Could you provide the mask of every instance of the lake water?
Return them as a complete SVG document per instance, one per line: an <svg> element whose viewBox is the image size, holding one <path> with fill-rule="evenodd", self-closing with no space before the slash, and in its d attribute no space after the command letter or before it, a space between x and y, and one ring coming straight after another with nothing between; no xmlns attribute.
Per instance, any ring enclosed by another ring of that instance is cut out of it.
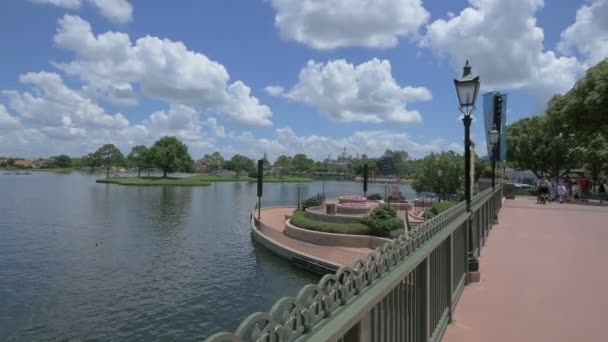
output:
<svg viewBox="0 0 608 342"><path fill-rule="evenodd" d="M248 217L256 202L256 184L251 182L217 183L209 187L127 187L93 182L99 175L34 172L30 175L0 175L0 340L16 341L43 340L79 341L83 340L158 341L164 340L199 341L218 331L234 330L246 316L256 311L267 311L280 296L294 296L302 285L318 281L318 277L294 267L251 241ZM324 190L329 195L361 192L361 183L327 181L301 184L301 199ZM297 203L298 184L265 184L264 205ZM369 193L384 193L384 184L371 184ZM410 187L405 194L412 196Z"/></svg>

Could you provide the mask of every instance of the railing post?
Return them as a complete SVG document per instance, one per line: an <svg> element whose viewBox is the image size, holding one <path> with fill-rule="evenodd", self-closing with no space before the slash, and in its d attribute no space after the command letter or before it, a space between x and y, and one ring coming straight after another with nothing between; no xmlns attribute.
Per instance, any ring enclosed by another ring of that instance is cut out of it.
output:
<svg viewBox="0 0 608 342"><path fill-rule="evenodd" d="M423 340L422 338L421 341L430 341L431 331L431 282L431 254L429 253L425 260L425 264L424 271L425 269L424 280L424 308L423 312L424 322L424 328L421 330L424 334Z"/></svg>
<svg viewBox="0 0 608 342"><path fill-rule="evenodd" d="M453 305L452 298L454 283L453 285L454 263L454 234L452 233L449 237L449 246L448 244L449 249L447 254L448 256L448 282L447 300L449 312L448 313L448 323L451 323L453 319Z"/></svg>

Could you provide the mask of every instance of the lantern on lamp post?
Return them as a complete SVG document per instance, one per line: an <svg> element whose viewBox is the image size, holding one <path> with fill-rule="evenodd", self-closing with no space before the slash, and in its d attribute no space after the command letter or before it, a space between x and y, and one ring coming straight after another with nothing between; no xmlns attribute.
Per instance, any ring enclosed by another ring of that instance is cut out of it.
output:
<svg viewBox="0 0 608 342"><path fill-rule="evenodd" d="M500 136L495 124L494 124L491 131L489 133L490 140L492 147L492 189L495 190L496 166L497 152L497 148Z"/></svg>

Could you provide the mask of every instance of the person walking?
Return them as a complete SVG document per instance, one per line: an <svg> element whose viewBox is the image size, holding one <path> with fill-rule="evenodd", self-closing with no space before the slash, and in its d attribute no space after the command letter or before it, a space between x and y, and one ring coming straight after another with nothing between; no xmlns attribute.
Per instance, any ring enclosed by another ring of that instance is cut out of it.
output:
<svg viewBox="0 0 608 342"><path fill-rule="evenodd" d="M608 177L607 177L604 182L600 182L599 188L598 193L599 191L600 203L601 204L603 204L603 201L608 199L606 195L608 189L606 189L608 186Z"/></svg>
<svg viewBox="0 0 608 342"><path fill-rule="evenodd" d="M580 189L581 193L581 201L585 201L584 202L588 201L589 197L589 193L591 189L591 183L587 178L585 175L582 175L579 180Z"/></svg>
<svg viewBox="0 0 608 342"><path fill-rule="evenodd" d="M570 177L571 176L566 175L564 182L567 191L566 198L567 202L571 202L570 201L573 195L573 183Z"/></svg>
<svg viewBox="0 0 608 342"><path fill-rule="evenodd" d="M566 198L567 194L567 190L565 185L563 184L565 183L560 183L557 190L559 197L559 202L562 203Z"/></svg>

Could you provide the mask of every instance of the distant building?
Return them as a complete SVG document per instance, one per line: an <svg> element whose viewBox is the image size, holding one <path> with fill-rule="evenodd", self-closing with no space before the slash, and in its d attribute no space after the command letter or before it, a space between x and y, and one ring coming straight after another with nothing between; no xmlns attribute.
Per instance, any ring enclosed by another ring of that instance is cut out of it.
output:
<svg viewBox="0 0 608 342"><path fill-rule="evenodd" d="M22 158L14 160L13 166L19 168L34 168L38 166L34 160L20 159Z"/></svg>
<svg viewBox="0 0 608 342"><path fill-rule="evenodd" d="M4 165L9 166L9 160L13 161L12 162L12 166L18 168L38 168L47 166L47 163L42 159L38 159L34 160L17 157L7 157L9 158L5 158L3 162L0 162L0 165L6 164Z"/></svg>
<svg viewBox="0 0 608 342"><path fill-rule="evenodd" d="M327 159L324 160L324 165L325 163L328 167L335 166L335 167L342 166L347 166L351 164L353 160L352 155L347 155L347 150L345 146L342 153L337 159L332 159L330 154Z"/></svg>
<svg viewBox="0 0 608 342"><path fill-rule="evenodd" d="M397 167L395 159L394 154L389 151L390 150L386 150L382 157L377 161L377 165L379 173L383 175L395 175L397 172Z"/></svg>

